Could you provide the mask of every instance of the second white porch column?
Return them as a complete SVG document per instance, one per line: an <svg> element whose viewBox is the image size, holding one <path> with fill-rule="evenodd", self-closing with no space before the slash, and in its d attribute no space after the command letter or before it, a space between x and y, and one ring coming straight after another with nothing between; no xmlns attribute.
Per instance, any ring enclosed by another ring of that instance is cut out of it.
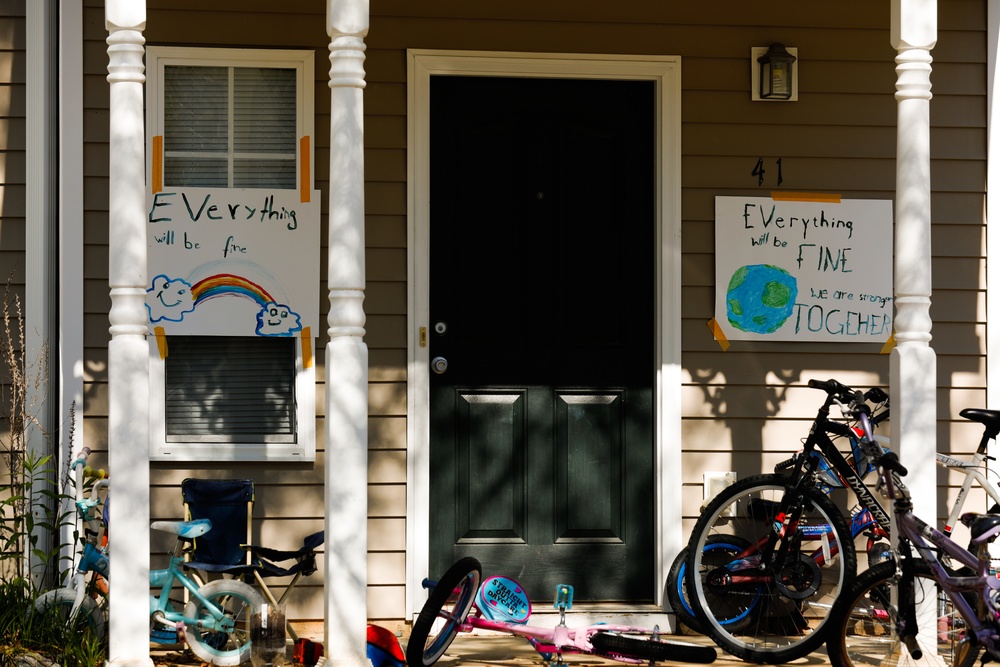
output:
<svg viewBox="0 0 1000 667"><path fill-rule="evenodd" d="M365 266L363 136L364 38L368 31L369 11L367 0L327 0L331 101L329 244L329 341L326 348L325 535L325 646L336 647L336 664L360 667L370 663L366 656L367 591L367 526L368 350L363 340L365 319L364 307Z"/></svg>
<svg viewBox="0 0 1000 667"><path fill-rule="evenodd" d="M931 96L931 50L936 42L937 25L936 0L892 0L891 44L897 51L896 61L898 110L895 220L895 257L894 277L896 308L895 324L897 344L891 355L890 376L892 402L891 439L909 473L905 481L913 496L915 514L933 523L937 505L936 466L936 355L931 346L931 203L929 107ZM922 643L933 648L936 644L934 598L931 594L928 609L918 609ZM932 656L937 651L924 651Z"/></svg>
<svg viewBox="0 0 1000 667"><path fill-rule="evenodd" d="M108 382L109 386L109 467L114 479L115 503L110 504L110 522L117 537L111 564L110 634L109 665L152 667L149 650L149 527L148 378L147 315L145 306L146 258L144 159L145 134L143 109L145 0L106 0L106 27L108 31L110 102L109 176L109 282L111 302Z"/></svg>

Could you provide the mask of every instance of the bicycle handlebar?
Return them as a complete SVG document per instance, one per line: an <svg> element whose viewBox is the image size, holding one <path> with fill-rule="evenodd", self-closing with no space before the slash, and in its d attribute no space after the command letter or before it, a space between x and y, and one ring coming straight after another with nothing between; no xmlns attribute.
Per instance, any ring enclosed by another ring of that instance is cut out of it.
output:
<svg viewBox="0 0 1000 667"><path fill-rule="evenodd" d="M898 458L898 455L894 452L886 452L878 459L876 463L890 471L898 473L901 476L905 476L908 474L908 470L901 463Z"/></svg>
<svg viewBox="0 0 1000 667"><path fill-rule="evenodd" d="M85 446L77 454L75 459L71 464L71 469L74 470L81 466L85 466L88 458L91 452L90 448Z"/></svg>

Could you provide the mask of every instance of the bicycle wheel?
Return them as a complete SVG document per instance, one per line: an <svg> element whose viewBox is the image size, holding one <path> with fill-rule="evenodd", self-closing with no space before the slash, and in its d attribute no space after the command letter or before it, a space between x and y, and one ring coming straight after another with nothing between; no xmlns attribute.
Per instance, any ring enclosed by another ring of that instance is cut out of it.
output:
<svg viewBox="0 0 1000 667"><path fill-rule="evenodd" d="M590 637L595 654L615 659L623 658L644 661L670 661L705 664L714 662L718 654L712 647L670 640L656 641L645 635L641 637L607 632L598 632Z"/></svg>
<svg viewBox="0 0 1000 667"><path fill-rule="evenodd" d="M881 563L864 572L850 588L835 612L837 620L830 628L827 646L832 665L846 667L855 665L892 664L902 667L916 664L905 650L897 634L897 609L890 600L897 570L895 561ZM917 597L922 591L936 591L938 615L937 656L948 667L972 667L981 648L970 640L964 620L957 612L948 596L940 591L932 577L929 566L918 559L915 563L915 584L923 582L925 586L915 587Z"/></svg>
<svg viewBox="0 0 1000 667"><path fill-rule="evenodd" d="M75 590L70 588L63 588L50 591L39 597L34 604L35 611L41 614L50 613L56 613L64 625L70 625L70 616L75 599ZM77 613L77 622L84 623L98 639L104 637L105 621L103 612L91 597L85 596Z"/></svg>
<svg viewBox="0 0 1000 667"><path fill-rule="evenodd" d="M407 664L411 667L428 667L436 662L448 648L468 614L482 579L482 569L478 560L472 557L465 557L453 564L437 582L413 625L406 649Z"/></svg>
<svg viewBox="0 0 1000 667"><path fill-rule="evenodd" d="M812 486L801 490L802 510L795 530L785 537L786 547L782 560L765 563L756 548L766 542L774 530L787 522L778 512L786 491L786 477L779 475L760 475L741 480L720 493L706 508L696 524L688 548L688 590L692 604L708 635L728 653L747 661L773 664L787 662L811 653L823 643L830 612L856 570L856 551L846 519L833 501ZM723 563L712 558L713 552L706 549L714 535L737 536L755 546ZM730 618L735 608L749 612L747 623L726 625L720 619Z"/></svg>
<svg viewBox="0 0 1000 667"><path fill-rule="evenodd" d="M219 579L206 584L197 590L205 599L224 613L223 628L219 629L218 625L206 605L196 598L189 601L184 612L186 618L198 620L196 625L187 625L185 632L186 638L191 651L200 659L212 665L233 666L250 660L250 650L251 618L254 613L260 612L263 601L261 595L245 583L232 579Z"/></svg>
<svg viewBox="0 0 1000 667"><path fill-rule="evenodd" d="M686 562L689 549L685 548L676 557L668 573L667 599L670 605L680 621L690 629L700 634L706 634L703 626L689 600ZM735 536L711 535L706 542L706 550L705 561L711 558L712 562L725 563L748 547L749 543L745 540ZM748 622L756 604L752 603L748 606L733 605L723 618L719 619L722 624L730 626L730 632L740 623ZM712 606L721 612L723 608L722 601Z"/></svg>

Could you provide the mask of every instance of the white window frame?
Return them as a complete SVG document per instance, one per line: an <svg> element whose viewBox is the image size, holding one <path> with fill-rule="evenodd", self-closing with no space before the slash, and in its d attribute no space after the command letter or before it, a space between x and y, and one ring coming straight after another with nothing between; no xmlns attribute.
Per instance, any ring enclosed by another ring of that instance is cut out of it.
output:
<svg viewBox="0 0 1000 667"><path fill-rule="evenodd" d="M314 462L316 447L316 403L315 338L306 342L312 349L304 352L302 339L297 337L295 368L296 435L294 443L266 442L213 442L192 440L188 442L167 442L165 418L165 364L160 354L158 340L149 335L150 459L154 461ZM308 190L313 191L315 145L314 120L314 51L151 46L146 48L146 124L147 132L146 183L152 183L153 137L164 134L164 113L162 95L164 68L171 65L218 67L276 67L296 70L296 137L310 137L311 141ZM301 189L302 169L296 169L296 188ZM297 163L301 160L300 147L296 141ZM305 362L307 358L314 360L307 366Z"/></svg>

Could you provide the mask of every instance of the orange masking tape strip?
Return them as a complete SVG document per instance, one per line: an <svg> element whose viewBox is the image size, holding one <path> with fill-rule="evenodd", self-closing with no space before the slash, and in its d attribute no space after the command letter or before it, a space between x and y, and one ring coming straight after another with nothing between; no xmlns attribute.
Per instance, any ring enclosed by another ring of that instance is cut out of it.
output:
<svg viewBox="0 0 1000 667"><path fill-rule="evenodd" d="M308 368L312 367L313 359L311 337L311 327L306 326L302 330L300 336L301 337L302 349L303 367Z"/></svg>
<svg viewBox="0 0 1000 667"><path fill-rule="evenodd" d="M165 359L168 353L167 340L164 328L162 326L154 327L154 333L157 343L160 359Z"/></svg>
<svg viewBox="0 0 1000 667"><path fill-rule="evenodd" d="M163 136L153 136L152 153L152 193L156 194L162 191L163 187Z"/></svg>
<svg viewBox="0 0 1000 667"><path fill-rule="evenodd" d="M880 354L889 354L895 346L895 342L894 331L881 349Z"/></svg>
<svg viewBox="0 0 1000 667"><path fill-rule="evenodd" d="M775 201L795 201L810 202L841 203L841 194L821 193L791 192L771 192L771 198Z"/></svg>
<svg viewBox="0 0 1000 667"><path fill-rule="evenodd" d="M712 332L714 337L724 352L728 350L730 346L730 343L715 318L713 318L707 322L707 325Z"/></svg>
<svg viewBox="0 0 1000 667"><path fill-rule="evenodd" d="M303 136L300 140L300 202L305 203L310 202L311 190L310 166L311 162L310 147L310 136Z"/></svg>

